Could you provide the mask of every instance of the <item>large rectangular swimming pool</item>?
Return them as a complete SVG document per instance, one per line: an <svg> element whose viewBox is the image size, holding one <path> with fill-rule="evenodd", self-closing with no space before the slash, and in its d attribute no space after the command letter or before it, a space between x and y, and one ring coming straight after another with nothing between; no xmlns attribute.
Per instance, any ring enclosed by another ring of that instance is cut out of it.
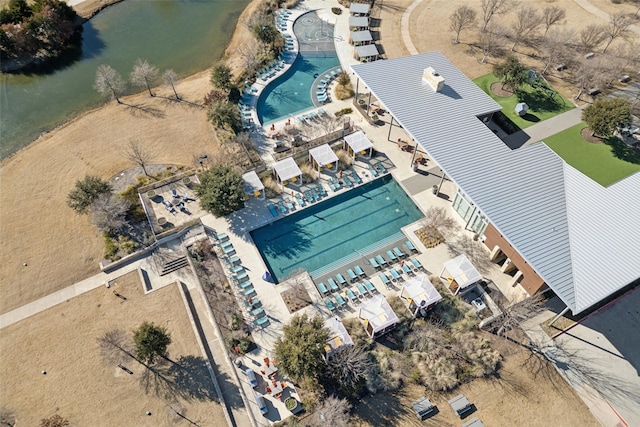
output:
<svg viewBox="0 0 640 427"><path fill-rule="evenodd" d="M399 232L401 228L423 217L422 213L409 197L391 176L386 176L307 208L298 213L286 217L251 232L253 240L274 278L279 282L302 270L311 272L351 255Z"/></svg>

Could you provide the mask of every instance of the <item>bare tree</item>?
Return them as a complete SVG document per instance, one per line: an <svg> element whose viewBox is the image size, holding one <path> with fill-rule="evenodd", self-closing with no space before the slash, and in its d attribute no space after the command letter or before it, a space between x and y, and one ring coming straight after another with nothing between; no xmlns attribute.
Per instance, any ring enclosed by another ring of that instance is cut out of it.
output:
<svg viewBox="0 0 640 427"><path fill-rule="evenodd" d="M174 70L170 69L168 69L163 73L162 77L165 84L171 86L172 89L176 98L176 99L180 100L181 99L179 95L177 93L175 88L175 84L178 79L178 77Z"/></svg>
<svg viewBox="0 0 640 427"><path fill-rule="evenodd" d="M523 300L506 307L501 307L502 315L491 324L492 329L497 335L504 336L508 331L519 328L521 322L531 318L541 313L544 308L545 298L542 293L538 293Z"/></svg>
<svg viewBox="0 0 640 427"><path fill-rule="evenodd" d="M120 74L114 69L108 65L103 64L99 66L96 72L96 76L94 88L104 96L108 96L115 100L120 104L121 102L118 96L125 88L125 83Z"/></svg>
<svg viewBox="0 0 640 427"><path fill-rule="evenodd" d="M590 24L584 28L580 31L579 36L578 42L582 53L586 53L591 52L605 40L607 36L604 31L606 29L601 25L594 24Z"/></svg>
<svg viewBox="0 0 640 427"><path fill-rule="evenodd" d="M578 92L575 98L577 102L586 89L587 91L594 83L598 74L596 69L593 64L589 63L592 61L581 61L579 66L574 75L574 79L575 83L578 88Z"/></svg>
<svg viewBox="0 0 640 427"><path fill-rule="evenodd" d="M508 8L510 4L510 0L482 0L481 6L482 10L482 22L481 33L486 31L493 16L499 14L504 13Z"/></svg>
<svg viewBox="0 0 640 427"><path fill-rule="evenodd" d="M535 32L542 22L542 16L538 14L537 10L532 7L519 7L516 12L516 18L511 27L513 43L510 51L514 51L517 44L526 39Z"/></svg>
<svg viewBox="0 0 640 427"><path fill-rule="evenodd" d="M350 417L351 404L345 399L340 399L334 396L329 396L321 404L317 406L312 416L306 420L311 427L324 427L328 426L337 427L349 427L351 415Z"/></svg>
<svg viewBox="0 0 640 427"><path fill-rule="evenodd" d="M604 34L608 40L603 50L604 54L608 48L613 41L618 38L622 37L626 37L630 32L629 28L632 22L628 19L624 13L620 12L610 15L610 21L603 29Z"/></svg>
<svg viewBox="0 0 640 427"><path fill-rule="evenodd" d="M130 205L129 201L122 197L111 194L103 194L96 199L91 205L92 223L97 227L100 232L112 233L123 229L128 224L125 217Z"/></svg>
<svg viewBox="0 0 640 427"><path fill-rule="evenodd" d="M329 358L326 371L329 376L337 381L343 387L351 388L356 386L366 378L367 374L372 368L374 364L369 355L368 351L363 346L357 346L351 345L341 347L333 354Z"/></svg>
<svg viewBox="0 0 640 427"><path fill-rule="evenodd" d="M545 66L541 73L544 75L552 64L563 64L567 65L575 55L575 51L571 46L576 34L570 29L559 28L561 29L553 29L550 34L550 37L544 39L541 45L542 54Z"/></svg>
<svg viewBox="0 0 640 427"><path fill-rule="evenodd" d="M542 23L544 24L545 30L543 36L545 39L549 30L553 25L561 23L565 19L566 15L565 9L560 8L556 6L552 6L544 8L542 15Z"/></svg>
<svg viewBox="0 0 640 427"><path fill-rule="evenodd" d="M457 8L450 17L450 30L454 32L456 36L454 43L456 44L460 43L459 37L462 30L470 28L474 26L476 21L476 11L466 5L462 5Z"/></svg>
<svg viewBox="0 0 640 427"><path fill-rule="evenodd" d="M126 159L137 165L143 169L143 173L149 178L149 175L146 167L150 165L155 159L156 155L153 151L148 149L143 145L136 141L130 141L129 145L127 149L124 154Z"/></svg>
<svg viewBox="0 0 640 427"><path fill-rule="evenodd" d="M242 61L243 68L247 70L254 70L259 61L258 60L257 48L256 44L252 43L250 44L246 44L238 48L238 54Z"/></svg>
<svg viewBox="0 0 640 427"><path fill-rule="evenodd" d="M497 26L493 26L492 28L489 28L485 31L480 33L479 40L479 45L482 50L483 56L480 63L485 63L486 59L491 56L495 54L501 47L503 38Z"/></svg>
<svg viewBox="0 0 640 427"><path fill-rule="evenodd" d="M132 82L135 86L142 87L146 87L148 91L150 96L156 96L151 92L151 87L156 79L159 72L158 68L148 63L147 59L142 59L138 58L135 63L132 71L130 77Z"/></svg>

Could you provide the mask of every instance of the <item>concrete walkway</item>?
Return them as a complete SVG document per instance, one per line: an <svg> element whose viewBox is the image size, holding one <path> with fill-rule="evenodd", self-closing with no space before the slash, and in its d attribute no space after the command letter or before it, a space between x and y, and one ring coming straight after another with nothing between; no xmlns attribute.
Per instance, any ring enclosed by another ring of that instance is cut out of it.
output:
<svg viewBox="0 0 640 427"><path fill-rule="evenodd" d="M571 127L578 124L582 121L581 117L584 106L581 106L546 120L507 136L504 140L505 144L513 149L532 144Z"/></svg>
<svg viewBox="0 0 640 427"><path fill-rule="evenodd" d="M413 43L410 34L410 17L413 11L423 0L414 0L409 7L406 8L402 15L401 20L401 32L403 41L410 55L414 55L419 54L419 52Z"/></svg>

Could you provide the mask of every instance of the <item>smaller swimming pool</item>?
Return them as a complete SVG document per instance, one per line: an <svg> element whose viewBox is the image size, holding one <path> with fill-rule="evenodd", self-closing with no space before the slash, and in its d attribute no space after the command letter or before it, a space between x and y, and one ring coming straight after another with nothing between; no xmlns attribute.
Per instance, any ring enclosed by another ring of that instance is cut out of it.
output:
<svg viewBox="0 0 640 427"><path fill-rule="evenodd" d="M257 110L259 120L264 125L310 108L314 106L311 96L312 85L318 76L330 69L339 66L339 61L335 51L305 51L301 51L292 65L285 73L265 88L258 101Z"/></svg>
<svg viewBox="0 0 640 427"><path fill-rule="evenodd" d="M410 198L391 176L386 176L329 199L255 230L250 233L254 242L273 276L279 282L285 279L301 269L312 272L343 258L357 254L359 250L383 240L399 232L401 228L422 218L423 214Z"/></svg>

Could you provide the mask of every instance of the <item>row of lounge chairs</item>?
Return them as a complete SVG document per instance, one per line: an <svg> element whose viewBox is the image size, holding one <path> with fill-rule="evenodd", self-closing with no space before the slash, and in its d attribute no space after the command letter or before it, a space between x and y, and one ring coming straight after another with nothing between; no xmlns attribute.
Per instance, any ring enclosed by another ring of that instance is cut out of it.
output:
<svg viewBox="0 0 640 427"><path fill-rule="evenodd" d="M354 304L360 299L378 292L377 288L368 280L365 279L362 283L358 283L357 285L344 290L344 294L337 293L324 299L324 302L326 307L332 312L337 309L345 307L348 301Z"/></svg>
<svg viewBox="0 0 640 427"><path fill-rule="evenodd" d="M393 267L388 270L390 277L385 274L385 272L381 272L378 276L386 287L389 288L392 282L404 281L402 274L413 275L418 271L424 268L420 262L420 261L415 258L411 258L407 262L403 262L400 268Z"/></svg>
<svg viewBox="0 0 640 427"><path fill-rule="evenodd" d="M382 269L389 265L399 261L408 256L407 253L403 252L400 248L396 246L391 250L386 250L386 255L389 260L388 260L381 254L376 255L375 257L369 258L369 262L374 268L378 269ZM415 253L417 250L411 241L407 240L405 244L409 252Z"/></svg>
<svg viewBox="0 0 640 427"><path fill-rule="evenodd" d="M383 175L387 173L387 169L384 166L379 160L376 164L370 164L369 166L369 170L372 175L372 176L376 177L380 175Z"/></svg>

